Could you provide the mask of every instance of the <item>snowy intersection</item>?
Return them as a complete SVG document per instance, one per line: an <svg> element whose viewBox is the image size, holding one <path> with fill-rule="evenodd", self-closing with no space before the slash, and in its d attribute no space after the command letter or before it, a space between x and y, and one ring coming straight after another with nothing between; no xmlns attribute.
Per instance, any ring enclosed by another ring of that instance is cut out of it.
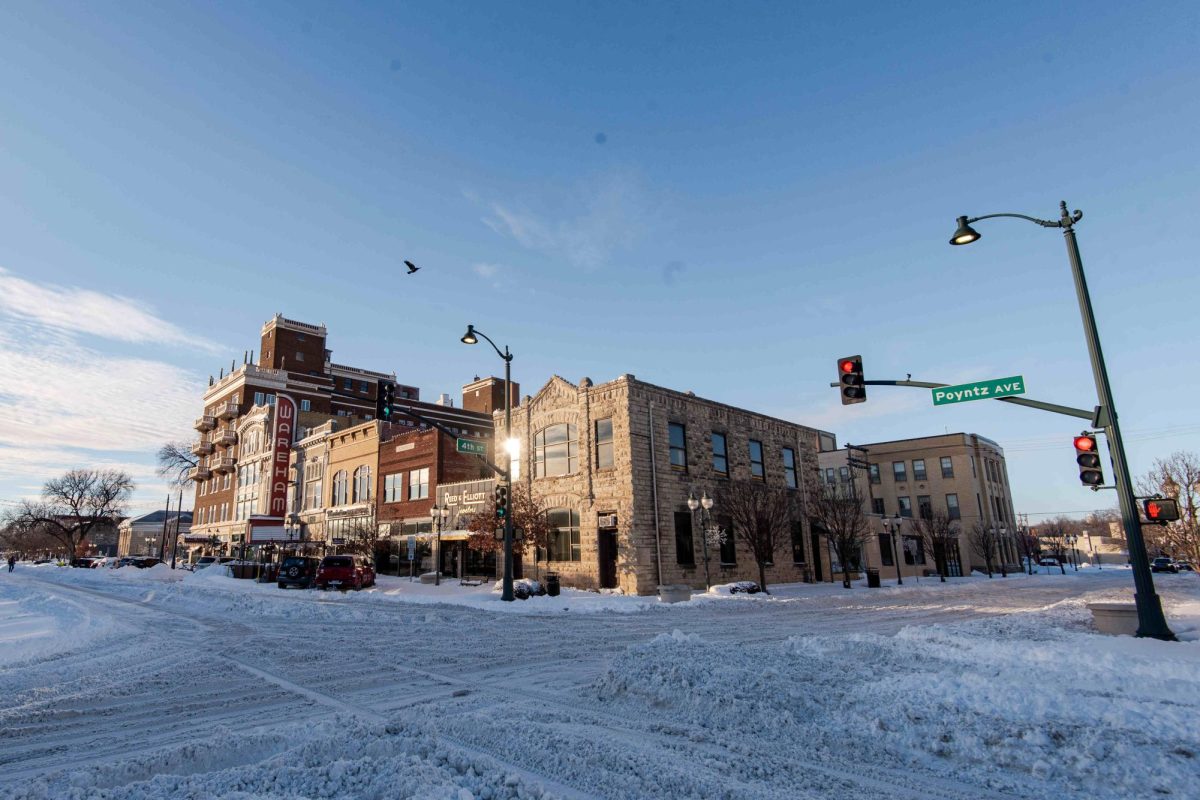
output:
<svg viewBox="0 0 1200 800"><path fill-rule="evenodd" d="M289 592L217 575L27 568L0 580L0 796L19 798L331 797L828 798L879 796L918 798L1191 796L1199 773L1200 581L1190 574L1158 580L1173 626L1190 641L1175 644L1096 636L1089 629L1084 601L1129 596L1128 571L909 585L876 591L825 586L780 587L774 598L712 595L672 607L641 599L574 593L502 605L489 592L443 587L454 603L393 579L358 595Z"/></svg>

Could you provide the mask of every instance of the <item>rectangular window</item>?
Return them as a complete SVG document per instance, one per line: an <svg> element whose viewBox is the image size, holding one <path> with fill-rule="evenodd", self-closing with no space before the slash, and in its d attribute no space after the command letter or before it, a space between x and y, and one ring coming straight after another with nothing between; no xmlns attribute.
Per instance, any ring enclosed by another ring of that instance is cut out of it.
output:
<svg viewBox="0 0 1200 800"><path fill-rule="evenodd" d="M892 463L893 471L893 475L895 482L900 483L906 482L907 479L906 466L904 461L896 461Z"/></svg>
<svg viewBox="0 0 1200 800"><path fill-rule="evenodd" d="M786 485L790 488L798 488L797 472L795 462L795 454L793 448L783 447L782 451L785 481Z"/></svg>
<svg viewBox="0 0 1200 800"><path fill-rule="evenodd" d="M930 496L917 496L917 502L918 512L922 519L930 519L932 516L932 505Z"/></svg>
<svg viewBox="0 0 1200 800"><path fill-rule="evenodd" d="M797 520L793 520L791 527L791 543L793 559L793 563L797 565L801 565L806 563L804 544L804 534L802 521Z"/></svg>
<svg viewBox="0 0 1200 800"><path fill-rule="evenodd" d="M728 475L727 446L726 437L724 433L713 432L711 435L712 441L712 457L713 471L721 475Z"/></svg>
<svg viewBox="0 0 1200 800"><path fill-rule="evenodd" d="M872 513L882 516L885 513L884 508L884 498L872 498Z"/></svg>
<svg viewBox="0 0 1200 800"><path fill-rule="evenodd" d="M722 565L735 566L737 562L736 553L736 545L731 518L725 516L717 518L717 525L723 532L723 538L720 544L719 553L720 561Z"/></svg>
<svg viewBox="0 0 1200 800"><path fill-rule="evenodd" d="M613 427L611 418L598 419L595 424L596 452L596 469L602 469L612 468L614 464L613 443Z"/></svg>
<svg viewBox="0 0 1200 800"><path fill-rule="evenodd" d="M276 405L276 395L273 393L268 393L266 396L266 401L267 405L272 406Z"/></svg>
<svg viewBox="0 0 1200 800"><path fill-rule="evenodd" d="M912 510L911 499L906 496L898 497L899 510L900 516L911 518L912 516Z"/></svg>
<svg viewBox="0 0 1200 800"><path fill-rule="evenodd" d="M923 546L919 537L907 535L903 537L904 561L906 565L925 564L926 560Z"/></svg>
<svg viewBox="0 0 1200 800"><path fill-rule="evenodd" d="M869 472L869 479L871 484L875 484L877 485L881 483L881 479L879 465L875 463L871 463L868 468Z"/></svg>
<svg viewBox="0 0 1200 800"><path fill-rule="evenodd" d="M351 378L344 378L343 385L344 390L353 390L353 382Z"/></svg>
<svg viewBox="0 0 1200 800"><path fill-rule="evenodd" d="M887 534L879 534L878 538L881 562L883 566L891 567L895 565L894 559L891 546L891 537Z"/></svg>
<svg viewBox="0 0 1200 800"><path fill-rule="evenodd" d="M750 469L752 478L760 480L765 480L765 471L763 457L763 450L761 442L754 440L749 440Z"/></svg>
<svg viewBox="0 0 1200 800"><path fill-rule="evenodd" d="M961 514L959 506L958 497L956 493L952 493L945 496L949 520L957 520L961 518Z"/></svg>
<svg viewBox="0 0 1200 800"><path fill-rule="evenodd" d="M369 391L369 387L367 381L360 381L359 387L359 391L365 393Z"/></svg>
<svg viewBox="0 0 1200 800"><path fill-rule="evenodd" d="M687 471L686 435L685 425L678 423L669 423L669 433L670 463L673 468Z"/></svg>
<svg viewBox="0 0 1200 800"><path fill-rule="evenodd" d="M384 501L388 503L401 502L404 476L403 472L391 474L385 476L385 484Z"/></svg>
<svg viewBox="0 0 1200 800"><path fill-rule="evenodd" d="M825 482L831 485L835 483L835 472L834 468L825 468Z"/></svg>
<svg viewBox="0 0 1200 800"><path fill-rule="evenodd" d="M423 469L412 470L409 474L409 500L428 499L429 483L429 468L421 468Z"/></svg>
<svg viewBox="0 0 1200 800"><path fill-rule="evenodd" d="M841 483L850 483L850 473L848 467L843 466L838 469L838 478Z"/></svg>
<svg viewBox="0 0 1200 800"><path fill-rule="evenodd" d="M948 456L945 456L940 458L941 473L943 478L953 478L954 476L953 463L952 458Z"/></svg>
<svg viewBox="0 0 1200 800"><path fill-rule="evenodd" d="M692 524L692 514L688 511L676 511L674 515L674 527L677 563L690 566L695 564Z"/></svg>
<svg viewBox="0 0 1200 800"><path fill-rule="evenodd" d="M927 474L924 459L913 459L913 473L915 481L922 482L927 480Z"/></svg>
<svg viewBox="0 0 1200 800"><path fill-rule="evenodd" d="M304 362L304 357L302 351L296 351L295 356L295 361L300 362Z"/></svg>
<svg viewBox="0 0 1200 800"><path fill-rule="evenodd" d="M977 492L977 501L978 513L981 518L983 517L982 506L980 496Z"/></svg>
<svg viewBox="0 0 1200 800"><path fill-rule="evenodd" d="M265 405L265 394L262 392L254 392L254 405Z"/></svg>
<svg viewBox="0 0 1200 800"><path fill-rule="evenodd" d="M555 509L547 512L547 520L551 529L548 545L547 561L581 561L580 526L578 511L569 509Z"/></svg>
<svg viewBox="0 0 1200 800"><path fill-rule="evenodd" d="M299 410L303 412L307 412L311 411L311 400L307 399L300 399L300 406Z"/></svg>

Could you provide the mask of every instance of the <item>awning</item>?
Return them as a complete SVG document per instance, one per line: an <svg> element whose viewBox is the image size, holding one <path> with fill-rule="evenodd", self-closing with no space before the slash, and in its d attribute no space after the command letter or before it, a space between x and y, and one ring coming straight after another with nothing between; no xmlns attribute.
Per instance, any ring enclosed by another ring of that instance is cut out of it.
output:
<svg viewBox="0 0 1200 800"><path fill-rule="evenodd" d="M471 532L466 530L453 530L451 531L443 531L440 537L443 542L450 541L465 541L469 539ZM410 535L414 535L418 539L424 541L433 541L437 539L437 534L432 532L424 532L416 534L400 534L399 539L405 539Z"/></svg>

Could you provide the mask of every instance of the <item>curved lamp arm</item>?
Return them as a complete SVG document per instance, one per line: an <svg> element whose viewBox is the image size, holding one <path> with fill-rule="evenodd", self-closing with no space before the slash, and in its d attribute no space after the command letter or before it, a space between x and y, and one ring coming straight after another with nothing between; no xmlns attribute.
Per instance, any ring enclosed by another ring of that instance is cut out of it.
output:
<svg viewBox="0 0 1200 800"><path fill-rule="evenodd" d="M501 358L507 362L511 362L513 356L508 351L507 345L503 353L487 335L473 326L473 324L469 324L468 329L467 336L475 335L480 336L486 340L493 348ZM466 335L462 338L466 341Z"/></svg>

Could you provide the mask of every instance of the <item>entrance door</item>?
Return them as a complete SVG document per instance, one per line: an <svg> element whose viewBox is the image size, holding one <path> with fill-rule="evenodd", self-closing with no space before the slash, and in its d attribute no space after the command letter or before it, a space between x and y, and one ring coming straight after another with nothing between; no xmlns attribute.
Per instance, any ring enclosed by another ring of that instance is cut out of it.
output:
<svg viewBox="0 0 1200 800"><path fill-rule="evenodd" d="M812 552L812 556L814 567L814 574L816 582L823 582L823 568L821 556L821 535L814 530L811 535Z"/></svg>
<svg viewBox="0 0 1200 800"><path fill-rule="evenodd" d="M599 584L601 588L612 589L617 588L617 531L613 529L599 529L598 534Z"/></svg>

